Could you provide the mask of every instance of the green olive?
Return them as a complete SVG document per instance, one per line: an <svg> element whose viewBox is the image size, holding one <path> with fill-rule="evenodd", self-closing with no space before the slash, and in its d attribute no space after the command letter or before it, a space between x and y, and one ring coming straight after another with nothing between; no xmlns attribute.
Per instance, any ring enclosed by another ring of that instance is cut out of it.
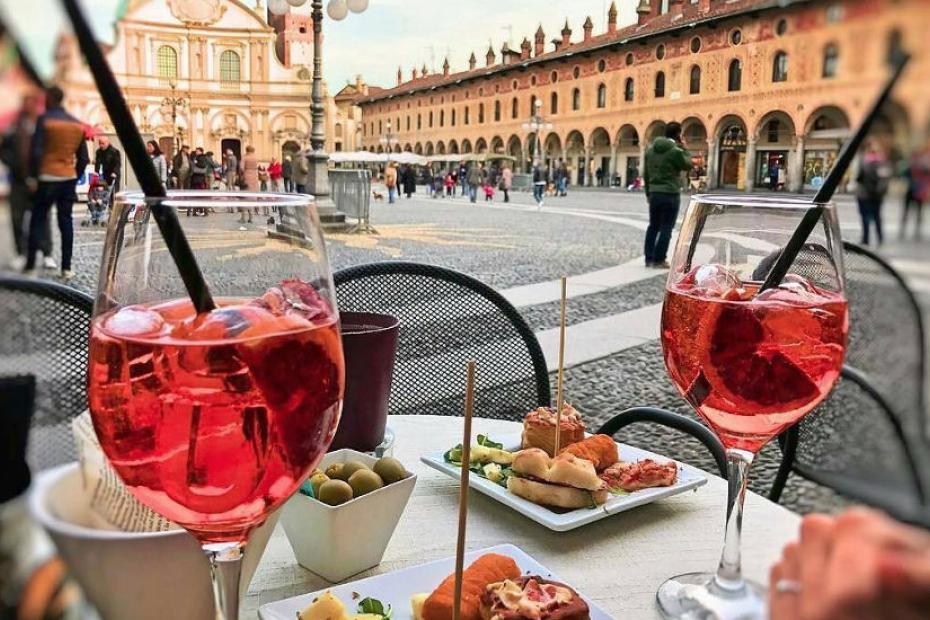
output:
<svg viewBox="0 0 930 620"><path fill-rule="evenodd" d="M354 493L355 497L359 497L383 487L384 483L377 473L367 468L356 471L350 478L348 482Z"/></svg>
<svg viewBox="0 0 930 620"><path fill-rule="evenodd" d="M390 484L406 478L407 474L406 470L402 463L393 457L384 457L375 464L373 469L382 479L386 484Z"/></svg>
<svg viewBox="0 0 930 620"><path fill-rule="evenodd" d="M342 471L344 467L344 463L333 463L326 468L325 473L330 479L342 479Z"/></svg>
<svg viewBox="0 0 930 620"><path fill-rule="evenodd" d="M349 484L341 480L329 480L320 486L318 499L322 502L331 506L336 506L347 502L353 499L353 491Z"/></svg>
<svg viewBox="0 0 930 620"><path fill-rule="evenodd" d="M313 490L314 497L319 497L320 487L325 483L331 479L322 472L319 472L310 477L310 484Z"/></svg>
<svg viewBox="0 0 930 620"><path fill-rule="evenodd" d="M349 461L343 465L342 475L339 476L340 479L348 481L354 473L360 470L367 470L371 468L359 461Z"/></svg>

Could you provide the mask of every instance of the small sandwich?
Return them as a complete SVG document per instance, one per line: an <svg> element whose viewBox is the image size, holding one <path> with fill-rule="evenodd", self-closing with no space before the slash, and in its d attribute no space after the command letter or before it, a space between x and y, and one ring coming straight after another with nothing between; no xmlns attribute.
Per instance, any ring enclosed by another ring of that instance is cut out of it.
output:
<svg viewBox="0 0 930 620"><path fill-rule="evenodd" d="M577 592L565 584L544 579L539 576L526 575L516 579L488 585L481 598L481 620L589 620L589 608L587 604Z"/></svg>
<svg viewBox="0 0 930 620"><path fill-rule="evenodd" d="M553 459L541 449L531 448L517 453L511 466L512 472L507 485L508 490L516 495L534 503L555 508L572 509L595 507L606 502L608 495L607 485L598 476L592 463L566 452Z"/></svg>
<svg viewBox="0 0 930 620"><path fill-rule="evenodd" d="M544 450L551 456L555 456L556 409L549 407L541 407L525 415L522 437L522 449L539 448ZM560 422L560 449L585 439L586 427L580 413L567 402L563 407Z"/></svg>

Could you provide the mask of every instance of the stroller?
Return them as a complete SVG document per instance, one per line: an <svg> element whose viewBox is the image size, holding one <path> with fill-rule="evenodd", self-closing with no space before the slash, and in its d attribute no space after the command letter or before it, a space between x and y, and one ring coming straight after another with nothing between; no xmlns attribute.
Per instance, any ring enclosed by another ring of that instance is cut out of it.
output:
<svg viewBox="0 0 930 620"><path fill-rule="evenodd" d="M90 219L83 221L81 225L85 227L106 226L112 202L114 185L106 182L100 175L93 173L91 177L87 196L88 198L87 202Z"/></svg>

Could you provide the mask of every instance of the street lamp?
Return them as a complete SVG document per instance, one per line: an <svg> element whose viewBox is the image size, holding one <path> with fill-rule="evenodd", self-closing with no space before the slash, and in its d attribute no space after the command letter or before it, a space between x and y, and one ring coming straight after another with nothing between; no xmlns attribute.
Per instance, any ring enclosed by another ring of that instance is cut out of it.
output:
<svg viewBox="0 0 930 620"><path fill-rule="evenodd" d="M541 151L542 147L541 134L542 131L551 131L553 128L553 124L545 121L542 115L542 111L543 103L538 98L535 102L535 109L531 111L531 116L528 122L522 124L524 131L531 132L535 132L536 144L533 161L535 167L541 163Z"/></svg>
<svg viewBox="0 0 930 620"><path fill-rule="evenodd" d="M330 193L328 174L328 156L325 152L325 134L324 123L325 111L322 87L322 41L323 0L310 0L314 34L312 86L311 97L312 126L310 135L311 153L309 157L310 167L310 179L308 185L308 191L315 196L319 211L323 211L325 207L332 207L329 197ZM330 17L338 21L345 18L349 11L360 13L368 8L368 0L329 0L327 12ZM308 0L269 0L268 9L272 14L281 15L288 13L292 7L300 7L306 5Z"/></svg>
<svg viewBox="0 0 930 620"><path fill-rule="evenodd" d="M393 147L400 143L395 134L392 133L392 124L391 120L387 120L386 127L386 133L379 138L379 143L386 147L388 153L392 152Z"/></svg>
<svg viewBox="0 0 930 620"><path fill-rule="evenodd" d="M178 143L174 146L179 150L183 142L183 134L177 122L178 110L187 107L188 103L187 97L178 96L177 89L177 84L173 79L169 83L171 94L163 99L161 104L163 109L170 108L173 126L175 135L173 139Z"/></svg>

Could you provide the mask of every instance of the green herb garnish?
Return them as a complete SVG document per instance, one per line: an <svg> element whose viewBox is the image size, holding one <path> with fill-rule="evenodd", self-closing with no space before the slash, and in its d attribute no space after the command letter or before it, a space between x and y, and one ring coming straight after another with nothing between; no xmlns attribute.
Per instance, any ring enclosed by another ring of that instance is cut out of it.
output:
<svg viewBox="0 0 930 620"><path fill-rule="evenodd" d="M463 456L463 448L462 444L458 444L443 455L444 460L450 463L461 464Z"/></svg>
<svg viewBox="0 0 930 620"><path fill-rule="evenodd" d="M371 614L380 616L386 620L390 620L392 616L393 612L391 605L387 605L386 609L380 600L379 600L368 597L360 601L358 607L358 613L363 614Z"/></svg>
<svg viewBox="0 0 930 620"><path fill-rule="evenodd" d="M484 435L477 435L477 441L478 445L490 448L499 449L503 449L503 444L492 441L490 438Z"/></svg>

